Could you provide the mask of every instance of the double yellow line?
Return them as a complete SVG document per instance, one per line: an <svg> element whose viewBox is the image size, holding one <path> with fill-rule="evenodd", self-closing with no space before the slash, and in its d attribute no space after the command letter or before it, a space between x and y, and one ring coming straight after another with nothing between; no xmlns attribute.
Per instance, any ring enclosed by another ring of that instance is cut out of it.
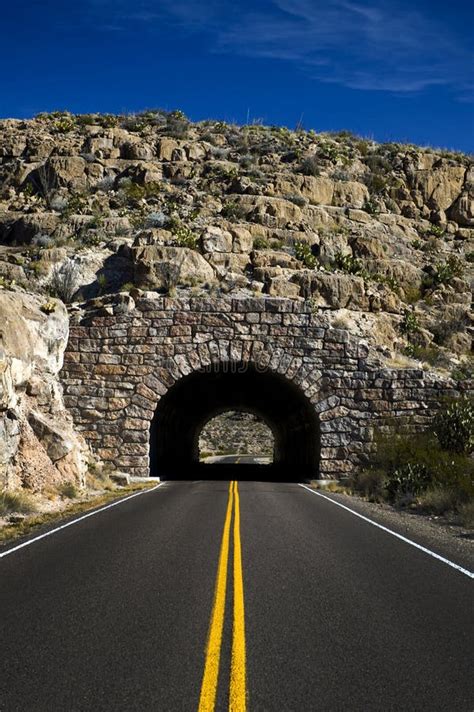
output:
<svg viewBox="0 0 474 712"><path fill-rule="evenodd" d="M214 712L216 700L224 621L232 513L234 509L233 545L233 625L229 699L229 711L234 712L246 712L246 657L244 596L240 529L240 502L237 482L233 481L230 485L215 588L215 596L208 637L204 672L202 682L199 706L199 712Z"/></svg>

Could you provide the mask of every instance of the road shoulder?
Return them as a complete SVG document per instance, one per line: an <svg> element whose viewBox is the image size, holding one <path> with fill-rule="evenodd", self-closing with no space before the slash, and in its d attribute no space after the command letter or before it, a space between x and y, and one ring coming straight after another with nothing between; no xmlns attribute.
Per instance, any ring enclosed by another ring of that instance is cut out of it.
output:
<svg viewBox="0 0 474 712"><path fill-rule="evenodd" d="M335 493L322 489L311 487L312 489L368 518L421 545L470 570L474 570L474 543L472 531L467 530L458 525L450 524L440 518L395 508L387 504L370 502L357 496L343 493Z"/></svg>

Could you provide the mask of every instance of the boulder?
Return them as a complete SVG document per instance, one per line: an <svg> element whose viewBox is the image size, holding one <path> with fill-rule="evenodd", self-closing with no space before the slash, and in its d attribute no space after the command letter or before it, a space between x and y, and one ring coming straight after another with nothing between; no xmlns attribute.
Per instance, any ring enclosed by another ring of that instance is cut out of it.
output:
<svg viewBox="0 0 474 712"><path fill-rule="evenodd" d="M430 208L436 210L447 210L459 196L462 190L465 176L465 167L461 165L450 165L442 161L439 166L435 166L433 169L417 171L414 180L414 188L420 192L424 203Z"/></svg>
<svg viewBox="0 0 474 712"><path fill-rule="evenodd" d="M298 269L301 267L301 263L294 257L283 251L271 250L256 250L252 252L252 262L255 268L270 267L275 267L277 266L292 269Z"/></svg>
<svg viewBox="0 0 474 712"><path fill-rule="evenodd" d="M246 268L250 265L250 257L246 254L231 253L217 252L205 254L205 258L212 267L214 267L218 275L223 277L228 275L228 273L232 273L241 277Z"/></svg>
<svg viewBox="0 0 474 712"><path fill-rule="evenodd" d="M154 151L153 147L139 139L129 140L123 143L120 148L120 157L129 160L137 160L151 161L154 157Z"/></svg>
<svg viewBox="0 0 474 712"><path fill-rule="evenodd" d="M337 181L334 186L333 205L336 206L343 207L348 206L354 208L362 208L370 199L368 188L364 184L354 181Z"/></svg>
<svg viewBox="0 0 474 712"><path fill-rule="evenodd" d="M207 253L220 252L227 253L232 252L233 242L232 234L226 230L216 226L207 226L201 236L201 243L203 252Z"/></svg>
<svg viewBox="0 0 474 712"><path fill-rule="evenodd" d="M365 311L369 309L369 300L365 290L364 279L346 274L320 271L310 272L306 270L294 274L293 281L299 284L306 293L305 296L312 297L313 304L318 307L338 309L343 308L357 309Z"/></svg>
<svg viewBox="0 0 474 712"><path fill-rule="evenodd" d="M64 429L49 417L32 409L28 415L28 421L39 440L45 449L51 461L54 463L64 457L74 449L74 440L69 429Z"/></svg>
<svg viewBox="0 0 474 712"><path fill-rule="evenodd" d="M474 227L474 191L464 191L458 198L448 212L450 219L451 219L461 226L468 227Z"/></svg>
<svg viewBox="0 0 474 712"><path fill-rule="evenodd" d="M237 225L229 226L229 231L232 237L232 251L238 253L250 253L253 246L253 237L249 230L245 227Z"/></svg>
<svg viewBox="0 0 474 712"><path fill-rule="evenodd" d="M180 144L177 141L170 138L163 138L159 140L157 148L157 156L160 160L167 161L173 161L173 153L175 150L180 148Z"/></svg>
<svg viewBox="0 0 474 712"><path fill-rule="evenodd" d="M213 269L200 253L188 248L180 247L170 247L156 245L152 246L130 248L134 267L134 281L139 286L152 289L168 289L179 284L210 283L215 282L215 274Z"/></svg>

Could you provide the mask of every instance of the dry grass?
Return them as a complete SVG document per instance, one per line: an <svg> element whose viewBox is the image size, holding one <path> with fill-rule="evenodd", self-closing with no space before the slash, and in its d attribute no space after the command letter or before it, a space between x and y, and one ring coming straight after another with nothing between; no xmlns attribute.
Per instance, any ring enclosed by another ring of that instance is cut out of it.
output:
<svg viewBox="0 0 474 712"><path fill-rule="evenodd" d="M134 483L129 487L101 493L100 495L93 495L85 499L78 501L72 502L60 511L48 512L29 517L22 521L9 524L0 529L0 543L5 543L17 538L31 534L37 529L42 526L58 523L73 516L87 511L108 503L114 500L120 499L134 492L152 487L156 482L148 483Z"/></svg>
<svg viewBox="0 0 474 712"><path fill-rule="evenodd" d="M431 487L418 497L418 508L424 511L437 515L441 515L456 509L459 503L459 493L451 489L441 488L443 487Z"/></svg>
<svg viewBox="0 0 474 712"><path fill-rule="evenodd" d="M28 514L34 513L37 509L37 506L33 499L28 493L18 491L20 492L4 492L0 494L0 516L5 516L13 513Z"/></svg>

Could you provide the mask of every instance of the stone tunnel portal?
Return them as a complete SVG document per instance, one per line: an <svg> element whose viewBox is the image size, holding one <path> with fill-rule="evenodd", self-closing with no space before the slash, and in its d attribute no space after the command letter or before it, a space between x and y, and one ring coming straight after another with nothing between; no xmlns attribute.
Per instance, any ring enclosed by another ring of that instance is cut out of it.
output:
<svg viewBox="0 0 474 712"><path fill-rule="evenodd" d="M261 370L252 365L226 362L193 372L177 381L159 401L151 426L150 443L150 473L163 479L264 479L288 481L299 481L317 476L319 461L319 427L318 418L313 406L298 386L284 377L268 370ZM272 465L212 465L199 463L199 435L210 418L229 410L244 410L255 414L268 425L274 436L274 455Z"/></svg>

